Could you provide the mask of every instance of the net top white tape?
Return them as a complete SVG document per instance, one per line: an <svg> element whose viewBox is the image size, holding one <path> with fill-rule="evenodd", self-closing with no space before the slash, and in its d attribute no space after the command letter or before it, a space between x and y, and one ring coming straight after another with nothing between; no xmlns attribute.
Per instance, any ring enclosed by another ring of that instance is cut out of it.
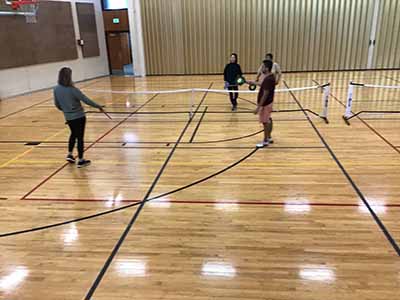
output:
<svg viewBox="0 0 400 300"><path fill-rule="evenodd" d="M102 93L121 94L171 94L178 93L201 92L225 93L235 92L231 90L217 89L211 89L193 88L191 89L180 89L174 90L152 91L123 91L105 90L83 89L83 91L92 92ZM274 93L288 92L301 91L318 89L323 87L325 85L316 85L314 86L304 87L285 89L276 89ZM251 94L257 94L259 91L253 91L239 90L238 93Z"/></svg>
<svg viewBox="0 0 400 300"><path fill-rule="evenodd" d="M400 86L394 86L382 85L368 84L352 83L350 85L362 87L373 88L379 88L396 89L400 89Z"/></svg>
<svg viewBox="0 0 400 300"><path fill-rule="evenodd" d="M380 88L395 89L400 89L400 86L394 86L378 85L366 84L363 86L371 88Z"/></svg>
<svg viewBox="0 0 400 300"><path fill-rule="evenodd" d="M82 89L83 91L100 93L104 93L121 94L167 94L182 93L186 93L191 92L194 90L192 89L184 89L174 90L154 91L124 91L104 90L84 89Z"/></svg>

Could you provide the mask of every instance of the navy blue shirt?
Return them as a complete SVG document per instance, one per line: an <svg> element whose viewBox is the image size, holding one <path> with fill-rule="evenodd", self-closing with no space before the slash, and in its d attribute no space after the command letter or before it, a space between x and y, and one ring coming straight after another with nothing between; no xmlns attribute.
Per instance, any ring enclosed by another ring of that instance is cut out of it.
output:
<svg viewBox="0 0 400 300"><path fill-rule="evenodd" d="M239 64L235 63L230 63L226 65L224 71L224 81L228 82L231 85L236 85L237 83L237 78L243 74L241 68Z"/></svg>

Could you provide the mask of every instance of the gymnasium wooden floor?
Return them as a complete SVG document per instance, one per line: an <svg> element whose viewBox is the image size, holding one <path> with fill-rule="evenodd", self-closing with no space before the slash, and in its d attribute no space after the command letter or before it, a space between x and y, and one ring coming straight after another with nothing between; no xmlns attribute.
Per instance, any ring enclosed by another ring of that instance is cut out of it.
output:
<svg viewBox="0 0 400 300"><path fill-rule="evenodd" d="M213 93L196 93L193 107L196 113L190 123L188 114L190 94L134 95L92 91L97 90L123 91L223 87L221 76L178 76L137 78L105 77L78 84L91 98L107 106L113 120L97 113L89 113L86 137L86 157L94 163L83 170L64 162L68 132L61 113L53 106L51 90L0 101L0 298L9 300L108 299L228 299L309 300L313 299L378 300L400 299L400 115L378 116L362 115L346 125L341 118L349 81L393 85L400 85L400 71L353 72L284 74L284 82L291 88L331 82L329 125L306 111L274 113L274 145L265 149L255 150L255 144L261 139L260 126L252 113L254 95L241 95L238 113L231 113L227 96ZM279 94L282 109L310 108L321 111L321 92L316 90Z"/></svg>

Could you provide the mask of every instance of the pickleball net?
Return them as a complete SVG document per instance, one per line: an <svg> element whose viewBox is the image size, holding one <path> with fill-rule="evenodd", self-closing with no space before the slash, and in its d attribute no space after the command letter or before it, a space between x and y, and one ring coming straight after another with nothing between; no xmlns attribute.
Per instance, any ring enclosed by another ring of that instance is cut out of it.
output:
<svg viewBox="0 0 400 300"><path fill-rule="evenodd" d="M84 89L83 90L89 97L98 102L106 105L106 111L112 118L116 120L125 118L130 115L159 115L161 119L163 115L187 115L189 118L202 111L207 107L207 114L230 114L234 113L240 115L252 114L257 106L257 97L258 91L250 91L246 89L239 90L237 100L238 104L237 111L231 112L231 105L228 94L232 92L224 89L214 89L192 88L190 89L164 90L151 91L103 90ZM330 85L328 84L303 87L276 89L274 98L273 111L276 113L285 113L288 118L296 116L296 112L300 112L305 111L314 116L319 117L327 122L328 116ZM88 113L100 113L92 110Z"/></svg>
<svg viewBox="0 0 400 300"><path fill-rule="evenodd" d="M400 114L400 86L379 85L350 82L348 87L346 107L343 117L347 124L353 118L364 114L368 114L378 116L383 116L389 114Z"/></svg>

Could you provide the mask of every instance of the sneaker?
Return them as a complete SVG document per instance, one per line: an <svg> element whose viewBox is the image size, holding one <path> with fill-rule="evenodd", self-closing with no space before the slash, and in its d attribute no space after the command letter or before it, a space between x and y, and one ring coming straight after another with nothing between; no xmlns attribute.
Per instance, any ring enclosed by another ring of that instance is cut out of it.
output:
<svg viewBox="0 0 400 300"><path fill-rule="evenodd" d="M256 147L259 148L263 148L268 146L269 145L269 141L264 141L262 142L257 144Z"/></svg>
<svg viewBox="0 0 400 300"><path fill-rule="evenodd" d="M76 161L73 155L69 154L68 156L67 154L66 161L68 161L70 163L75 163Z"/></svg>
<svg viewBox="0 0 400 300"><path fill-rule="evenodd" d="M272 137L268 139L268 143L271 144L275 143L274 142L274 139L273 141Z"/></svg>
<svg viewBox="0 0 400 300"><path fill-rule="evenodd" d="M232 106L232 111L234 111L232 112L237 111L237 106Z"/></svg>
<svg viewBox="0 0 400 300"><path fill-rule="evenodd" d="M82 168L87 166L91 164L91 162L92 161L88 160L82 159L84 160L80 160L77 165L78 168Z"/></svg>

